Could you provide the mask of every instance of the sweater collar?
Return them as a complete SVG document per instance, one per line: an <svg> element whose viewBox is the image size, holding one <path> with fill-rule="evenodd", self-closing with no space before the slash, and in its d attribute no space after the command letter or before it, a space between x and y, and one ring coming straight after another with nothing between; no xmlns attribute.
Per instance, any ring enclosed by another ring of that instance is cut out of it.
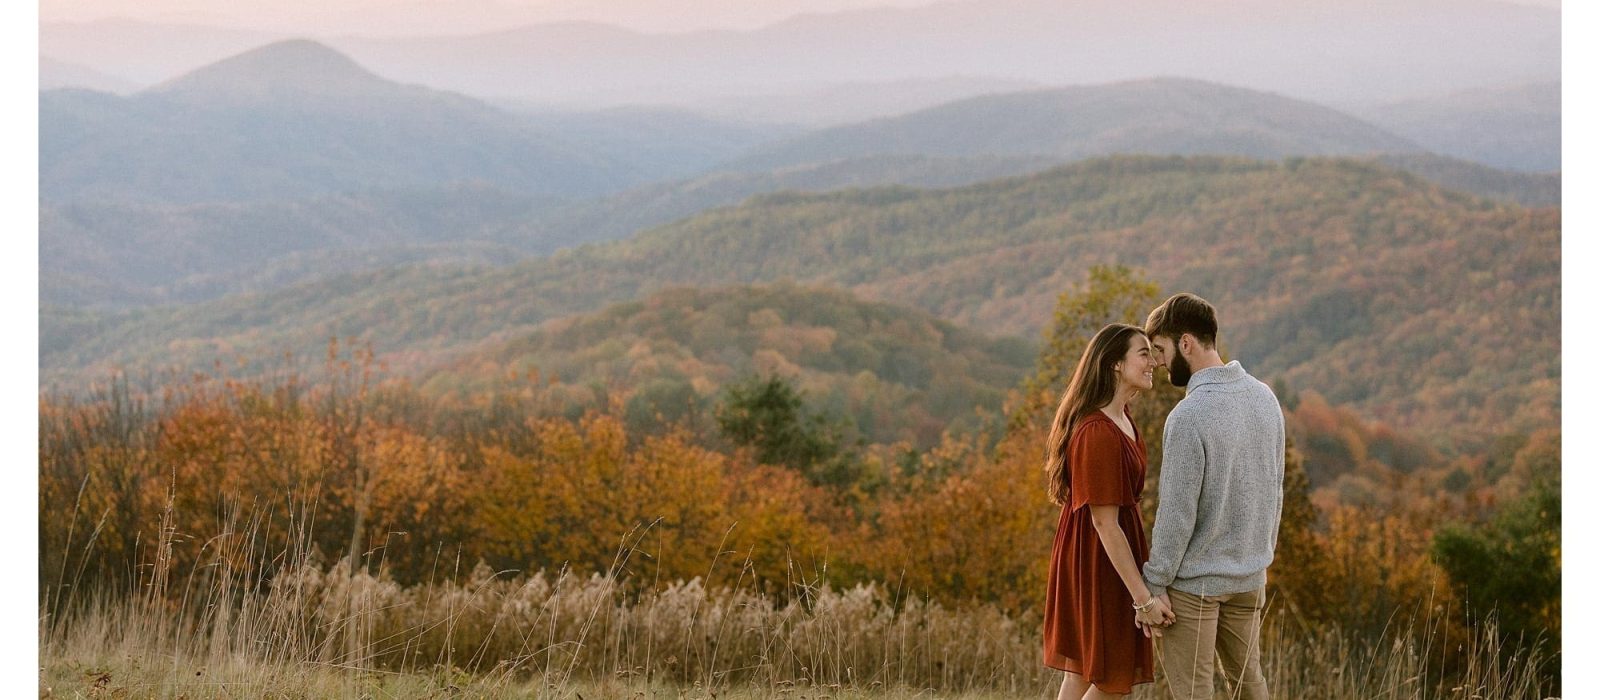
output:
<svg viewBox="0 0 1600 700"><path fill-rule="evenodd" d="M1224 365L1204 369L1194 373L1187 386L1187 393L1191 393L1199 387L1212 384L1225 384L1241 380L1248 376L1238 361L1234 360Z"/></svg>

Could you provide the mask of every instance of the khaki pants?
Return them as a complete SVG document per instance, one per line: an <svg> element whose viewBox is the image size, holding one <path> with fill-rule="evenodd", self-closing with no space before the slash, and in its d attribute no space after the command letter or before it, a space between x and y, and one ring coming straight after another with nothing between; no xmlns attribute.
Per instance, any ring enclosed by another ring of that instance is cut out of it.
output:
<svg viewBox="0 0 1600 700"><path fill-rule="evenodd" d="M1174 589L1167 590L1177 622L1165 629L1160 641L1159 656L1172 697L1176 700L1212 699L1213 695L1214 659L1219 659L1231 692L1228 697L1246 700L1264 700L1268 697L1266 683L1260 667L1259 635L1265 598L1264 587L1252 592L1219 596L1198 596Z"/></svg>

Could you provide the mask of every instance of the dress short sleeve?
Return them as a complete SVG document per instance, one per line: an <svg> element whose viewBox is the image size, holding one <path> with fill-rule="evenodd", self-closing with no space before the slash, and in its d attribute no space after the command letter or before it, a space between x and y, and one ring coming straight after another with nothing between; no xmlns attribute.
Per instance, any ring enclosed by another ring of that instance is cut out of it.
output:
<svg viewBox="0 0 1600 700"><path fill-rule="evenodd" d="M1074 509L1083 505L1132 505L1135 501L1129 490L1125 470L1125 438L1118 427L1109 420L1100 420L1091 416L1089 420L1082 420L1074 429L1069 445L1071 497Z"/></svg>

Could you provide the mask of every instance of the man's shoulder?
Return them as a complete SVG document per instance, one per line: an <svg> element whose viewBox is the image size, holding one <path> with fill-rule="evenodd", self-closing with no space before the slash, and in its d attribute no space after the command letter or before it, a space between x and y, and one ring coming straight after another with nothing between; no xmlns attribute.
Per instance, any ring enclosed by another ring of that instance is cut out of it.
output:
<svg viewBox="0 0 1600 700"><path fill-rule="evenodd" d="M1258 401L1264 406L1269 404L1281 414L1282 409L1281 403L1270 385L1251 376L1249 381L1253 384L1251 392L1256 401Z"/></svg>
<svg viewBox="0 0 1600 700"><path fill-rule="evenodd" d="M1192 424L1198 418L1204 414L1206 408L1200 404L1204 402L1197 399L1196 395L1190 394L1179 400L1169 412L1165 423L1169 429L1176 425Z"/></svg>
<svg viewBox="0 0 1600 700"><path fill-rule="evenodd" d="M1170 411L1167 418L1168 427L1207 422L1244 411L1249 411L1269 404L1282 410L1277 398L1269 385L1252 377L1246 377L1242 382L1234 385L1240 388L1219 389L1214 384L1197 387L1180 400Z"/></svg>

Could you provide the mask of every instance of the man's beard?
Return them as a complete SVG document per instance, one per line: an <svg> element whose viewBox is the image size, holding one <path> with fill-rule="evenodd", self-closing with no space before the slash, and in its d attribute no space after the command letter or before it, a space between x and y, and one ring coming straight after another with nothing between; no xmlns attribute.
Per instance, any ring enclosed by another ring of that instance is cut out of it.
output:
<svg viewBox="0 0 1600 700"><path fill-rule="evenodd" d="M1193 372L1190 365L1184 357L1180 354L1174 353L1174 357L1169 363L1168 367L1169 375L1169 380L1172 385L1178 387L1186 387L1192 377Z"/></svg>

